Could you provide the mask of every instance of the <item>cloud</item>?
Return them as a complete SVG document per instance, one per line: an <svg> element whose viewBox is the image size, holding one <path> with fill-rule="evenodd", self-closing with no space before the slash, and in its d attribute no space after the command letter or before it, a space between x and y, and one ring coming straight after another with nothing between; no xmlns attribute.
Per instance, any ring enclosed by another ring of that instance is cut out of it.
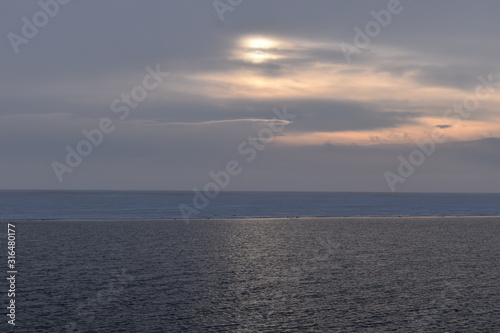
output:
<svg viewBox="0 0 500 333"><path fill-rule="evenodd" d="M500 45L494 42L500 32L497 15L500 4L495 2L473 3L468 1L404 2L404 11L348 64L338 44L353 42L355 26L362 27L371 19L370 11L385 9L388 1L341 2L337 1L248 1L227 14L227 19L221 24L211 3L191 0L142 2L127 0L114 2L90 1L71 2L15 55L6 37L0 49L0 147L0 179L2 188L87 188L187 189L205 182L206 175L237 156L236 147L273 117L272 108L285 106L297 116L287 128L232 185L232 189L301 190L387 190L382 172L393 167L398 155L412 150L414 140L426 138L436 129L444 131L450 138L418 173L403 185L402 190L435 191L492 191L498 188L499 93L482 102L470 118L458 124L442 117L446 111L473 94L478 75L498 74ZM82 138L81 130L95 127L104 116L116 122L117 129L61 186L50 168L50 162L64 157L66 145L73 145ZM172 75L122 122L110 109L111 102L142 82L146 66L157 65ZM0 13L1 33L20 32L23 16L30 16L40 7L35 3L5 2Z"/></svg>

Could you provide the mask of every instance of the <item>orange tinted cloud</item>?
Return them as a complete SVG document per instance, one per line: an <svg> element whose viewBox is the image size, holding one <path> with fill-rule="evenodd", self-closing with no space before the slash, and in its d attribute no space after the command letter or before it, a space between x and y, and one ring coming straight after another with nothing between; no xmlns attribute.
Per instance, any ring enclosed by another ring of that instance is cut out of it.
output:
<svg viewBox="0 0 500 333"><path fill-rule="evenodd" d="M223 70L192 73L186 76L193 93L212 99L298 100L303 99L332 100L377 104L379 112L390 111L415 111L422 112L424 116L411 124L373 130L328 132L289 133L279 138L279 142L298 145L331 143L336 144L356 144L360 145L405 143L424 138L439 125L449 125L450 119L443 119L444 111L474 94L473 89L469 92L454 87L424 84L416 78L416 72L408 70L399 75L380 70L384 66L393 61L395 65L403 65L417 61L411 55L398 50L379 48L369 60L356 62L349 64L335 59L331 61L324 57L313 58L308 50L329 47L334 50L339 46L322 42L283 40L275 37L257 36L245 36L234 43L234 49L228 52L236 64ZM500 126L491 121L500 103L500 96L496 94L482 101L476 115L454 126L442 129L452 141L469 140L493 136L500 136ZM418 66L425 66L429 59L418 60Z"/></svg>

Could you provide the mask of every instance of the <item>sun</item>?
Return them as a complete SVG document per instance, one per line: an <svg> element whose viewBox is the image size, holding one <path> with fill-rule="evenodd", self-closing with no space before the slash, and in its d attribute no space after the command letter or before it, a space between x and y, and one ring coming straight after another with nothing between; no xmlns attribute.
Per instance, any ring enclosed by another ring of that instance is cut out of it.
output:
<svg viewBox="0 0 500 333"><path fill-rule="evenodd" d="M271 38L251 36L252 37L246 37L240 40L240 57L246 60L251 62L258 63L276 59L278 58L276 52L273 52L273 49L278 47L279 43Z"/></svg>
<svg viewBox="0 0 500 333"><path fill-rule="evenodd" d="M276 47L276 42L270 39L255 37L250 37L244 41L244 43L247 48L256 49L267 49L271 48Z"/></svg>

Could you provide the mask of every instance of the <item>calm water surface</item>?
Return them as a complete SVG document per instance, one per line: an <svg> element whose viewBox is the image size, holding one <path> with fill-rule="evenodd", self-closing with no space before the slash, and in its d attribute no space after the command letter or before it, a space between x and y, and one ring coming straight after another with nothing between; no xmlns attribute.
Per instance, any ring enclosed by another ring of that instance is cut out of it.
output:
<svg viewBox="0 0 500 333"><path fill-rule="evenodd" d="M208 205L193 217L278 217L301 216L423 216L464 215L468 216L489 215L500 216L500 194L385 193L331 193L309 192L225 192L210 200ZM184 204L194 208L193 202L194 196L193 192L175 192L115 191L0 191L0 219L127 219L182 218L178 205Z"/></svg>
<svg viewBox="0 0 500 333"><path fill-rule="evenodd" d="M365 218L307 219L251 219L180 221L16 221L18 266L17 289L17 332L329 332L500 332L500 218ZM2 221L0 235L5 240L6 226ZM2 333L8 325L1 323Z"/></svg>

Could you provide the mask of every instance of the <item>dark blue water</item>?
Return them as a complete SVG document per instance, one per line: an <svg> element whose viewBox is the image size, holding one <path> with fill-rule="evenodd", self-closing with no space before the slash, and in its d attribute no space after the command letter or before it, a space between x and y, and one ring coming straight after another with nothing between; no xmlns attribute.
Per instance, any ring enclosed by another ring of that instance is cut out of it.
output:
<svg viewBox="0 0 500 333"><path fill-rule="evenodd" d="M177 221L131 220L105 221L17 221L17 327L12 331L7 325L5 315L0 324L0 332L46 333L61 332L163 332L431 332L500 332L500 217L452 218L412 218L244 219ZM0 222L0 246L5 247L6 222ZM4 281L1 299L5 306L7 285ZM5 281L5 271L2 267L0 278Z"/></svg>
<svg viewBox="0 0 500 333"><path fill-rule="evenodd" d="M212 199L195 217L210 217L210 220L154 220L150 219L182 217L177 206L182 203L192 206L193 194L188 192L0 191L0 253L4 253L0 279L6 281L7 219L16 224L16 327L13 331L7 324L7 315L0 325L0 332L361 332L500 332L500 217L464 217L483 215L500 215L500 194L396 194L374 193L261 193L251 192L223 193ZM264 218L220 219L224 217L355 216L381 216L375 217L278 219ZM441 215L465 215L460 217L387 218L388 215L434 216ZM6 307L8 285L5 281L1 301Z"/></svg>
<svg viewBox="0 0 500 333"><path fill-rule="evenodd" d="M207 200L208 204L201 209L197 209L193 202L194 196L193 192L159 192L81 191L0 191L0 219L82 219L143 218L147 219L166 218L182 218L178 205L184 204L197 210L190 217L274 217L307 216L425 216L460 215L470 216L483 215L500 215L500 194L433 194L411 193L321 193L299 192L226 192Z"/></svg>

